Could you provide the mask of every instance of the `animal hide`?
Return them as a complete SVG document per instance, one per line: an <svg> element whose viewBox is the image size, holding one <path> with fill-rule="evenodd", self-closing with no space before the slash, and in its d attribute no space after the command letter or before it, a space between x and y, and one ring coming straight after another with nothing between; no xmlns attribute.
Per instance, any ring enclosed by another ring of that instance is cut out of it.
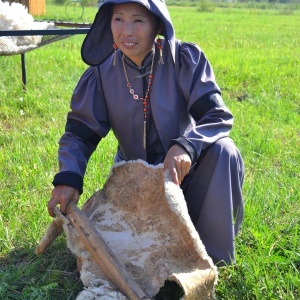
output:
<svg viewBox="0 0 300 300"><path fill-rule="evenodd" d="M109 177L102 190L95 193L84 205L82 209L96 228L114 254L125 267L127 271L149 298L154 299L166 282L172 282L181 289L182 294L179 298L192 300L207 299L214 299L214 289L217 279L217 269L208 255L189 217L185 200L181 189L171 181L169 173L164 173L163 166L152 166L140 160L120 163L113 166ZM102 272L85 249L82 242L70 224L63 224L64 230L67 236L68 247L77 257L82 281L86 289L79 294L77 300L86 299L127 299L109 283Z"/></svg>

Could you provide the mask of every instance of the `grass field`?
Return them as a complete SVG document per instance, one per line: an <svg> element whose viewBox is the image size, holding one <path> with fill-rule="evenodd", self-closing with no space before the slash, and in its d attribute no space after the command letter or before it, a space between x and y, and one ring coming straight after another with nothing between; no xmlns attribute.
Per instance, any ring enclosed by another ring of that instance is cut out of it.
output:
<svg viewBox="0 0 300 300"><path fill-rule="evenodd" d="M217 7L211 12L202 13L197 6L191 7L169 6L176 30L177 38L199 44L213 65L218 82L222 89L224 100L235 116L235 124L231 135L240 149L245 161L246 173L244 192L246 214L241 234L237 237L237 265L221 269L216 294L218 299L238 300L245 299L300 299L300 195L299 191L300 167L300 10L295 10L287 14L281 9L234 8L231 4L221 8ZM60 237L43 256L34 256L34 249L51 220L46 211L46 204L50 197L52 187L51 182L57 170L57 142L64 130L65 116L69 109L69 100L75 84L86 67L80 57L80 47L84 36L77 35L26 53L28 82L26 94L22 90L20 56L0 56L0 191L0 299L75 299L82 286L76 271L75 258L67 249L64 237ZM93 155L85 179L85 190L81 198L81 204L97 190L101 188L109 171L116 145L114 137L110 134ZM67 21L63 6L55 6L48 2L46 19ZM88 8L85 12L83 22L91 22L96 9Z"/></svg>

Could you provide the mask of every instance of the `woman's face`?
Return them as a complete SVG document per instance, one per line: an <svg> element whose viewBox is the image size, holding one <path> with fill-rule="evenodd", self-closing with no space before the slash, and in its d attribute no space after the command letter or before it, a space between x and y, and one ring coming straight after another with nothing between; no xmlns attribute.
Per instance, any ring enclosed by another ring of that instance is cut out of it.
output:
<svg viewBox="0 0 300 300"><path fill-rule="evenodd" d="M132 3L127 3L123 4L118 4L114 5L111 23L111 27L113 38L115 43L121 51L137 65L140 66L144 58L150 51L152 49L155 38L158 32L158 26L156 17L146 8L140 4Z"/></svg>

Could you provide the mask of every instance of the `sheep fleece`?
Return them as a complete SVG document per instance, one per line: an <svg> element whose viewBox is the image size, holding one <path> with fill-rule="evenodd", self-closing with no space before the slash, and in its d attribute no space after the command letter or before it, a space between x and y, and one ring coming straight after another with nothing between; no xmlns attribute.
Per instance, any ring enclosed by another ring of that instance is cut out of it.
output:
<svg viewBox="0 0 300 300"><path fill-rule="evenodd" d="M149 297L155 296L166 280L175 281L182 289L184 293L184 299L214 299L214 289L217 279L217 269L208 255L189 217L184 197L180 188L171 182L169 174L164 172L162 165L152 166L142 161L138 160L114 165L103 189L95 193L84 205L82 209L104 239L114 254L125 267L127 271ZM111 286L85 249L82 243L71 225L64 225L64 230L67 236L68 247L76 254L82 282L86 288L79 295L76 299L127 299Z"/></svg>

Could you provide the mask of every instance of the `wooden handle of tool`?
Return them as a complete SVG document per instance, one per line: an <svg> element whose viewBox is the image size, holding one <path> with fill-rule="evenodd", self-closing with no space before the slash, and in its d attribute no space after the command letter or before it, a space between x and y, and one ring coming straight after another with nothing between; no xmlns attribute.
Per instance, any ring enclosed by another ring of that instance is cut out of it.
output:
<svg viewBox="0 0 300 300"><path fill-rule="evenodd" d="M129 275L122 264L117 259L104 240L84 213L77 206L73 201L70 201L67 208L67 213L71 223L82 240L86 248L89 252L94 260L109 280L112 283L127 297L132 300L139 300L148 298L134 280Z"/></svg>

